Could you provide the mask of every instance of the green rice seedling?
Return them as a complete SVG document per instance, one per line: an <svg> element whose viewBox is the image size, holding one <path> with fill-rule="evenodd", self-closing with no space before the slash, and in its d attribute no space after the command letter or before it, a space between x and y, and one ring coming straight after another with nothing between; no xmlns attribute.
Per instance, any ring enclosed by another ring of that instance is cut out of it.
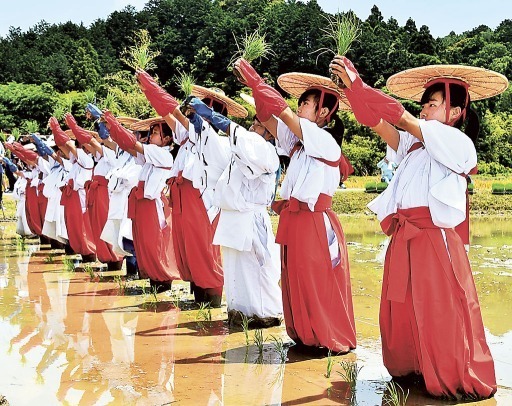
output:
<svg viewBox="0 0 512 406"><path fill-rule="evenodd" d="M343 56L347 54L350 49L353 42L356 41L360 34L359 20L354 13L351 12L347 13L338 13L334 15L327 14L325 17L327 21L326 27L321 29L323 33L323 37L331 42L332 46L321 48L314 52L319 52L317 59L324 53L330 53ZM337 76L331 74L331 78L339 87L342 83Z"/></svg>
<svg viewBox="0 0 512 406"><path fill-rule="evenodd" d="M70 272L74 272L75 270L75 266L73 260L69 258L64 258L63 262L64 268L65 271Z"/></svg>
<svg viewBox="0 0 512 406"><path fill-rule="evenodd" d="M263 349L265 340L263 336L263 330L261 329L256 329L254 332L254 336L253 341L257 348L260 355L263 353Z"/></svg>
<svg viewBox="0 0 512 406"><path fill-rule="evenodd" d="M408 389L406 394L402 387L398 384L392 381L389 381L386 386L386 389L384 393L383 400L383 404L387 406L405 406L406 404L409 393Z"/></svg>
<svg viewBox="0 0 512 406"><path fill-rule="evenodd" d="M128 66L135 70L139 69L146 70L154 69L157 67L153 60L160 55L160 51L153 51L150 49L151 45L151 38L148 31L144 29L142 29L135 33L134 45L127 48L124 48L120 59Z"/></svg>
<svg viewBox="0 0 512 406"><path fill-rule="evenodd" d="M281 337L277 337L273 335L270 335L271 338L270 338L273 342L273 346L277 353L279 354L281 363L285 363L287 358L287 349Z"/></svg>
<svg viewBox="0 0 512 406"><path fill-rule="evenodd" d="M18 140L20 138L21 134L20 130L17 128L15 128L11 130L11 135L16 139L14 140Z"/></svg>
<svg viewBox="0 0 512 406"><path fill-rule="evenodd" d="M18 250L25 251L26 247L26 238L22 236L23 237L17 237L16 239L16 243Z"/></svg>
<svg viewBox="0 0 512 406"><path fill-rule="evenodd" d="M39 126L36 120L27 120L22 125L28 134L35 133L39 131Z"/></svg>
<svg viewBox="0 0 512 406"><path fill-rule="evenodd" d="M197 313L196 320L201 321L212 321L211 307L209 302L203 303L205 302L201 303Z"/></svg>
<svg viewBox="0 0 512 406"><path fill-rule="evenodd" d="M89 264L84 264L84 271L87 272L91 280L95 279L96 275L91 265Z"/></svg>
<svg viewBox="0 0 512 406"><path fill-rule="evenodd" d="M118 294L122 296L123 294L124 296L127 289L127 283L121 276L117 275L115 276L114 277L114 283L115 281L118 285Z"/></svg>
<svg viewBox="0 0 512 406"><path fill-rule="evenodd" d="M356 383L357 379L359 373L362 368L357 366L357 362L342 361L338 364L343 368L343 372L337 371L340 376L347 382L349 383L351 387L355 388Z"/></svg>
<svg viewBox="0 0 512 406"><path fill-rule="evenodd" d="M260 34L259 29L258 29L251 33L245 32L245 35L238 39L233 33L237 50L230 60L230 65L232 65L237 59L242 58L250 63L260 58L267 58L267 55L275 55L270 46L266 40L266 34Z"/></svg>
<svg viewBox="0 0 512 406"><path fill-rule="evenodd" d="M178 70L178 75L175 76L175 82L178 86L184 95L185 99L189 97L192 93L193 87L196 81L194 77L191 74L181 71Z"/></svg>
<svg viewBox="0 0 512 406"><path fill-rule="evenodd" d="M333 366L334 366L335 360L333 356L332 357L332 352L329 348L328 352L327 361L327 365L325 377L328 378L330 378Z"/></svg>
<svg viewBox="0 0 512 406"><path fill-rule="evenodd" d="M249 325L252 320L253 322L253 319L252 318L248 318L246 315L241 312L239 312L241 317L243 331L244 331L245 338L246 342L246 346L249 346Z"/></svg>
<svg viewBox="0 0 512 406"><path fill-rule="evenodd" d="M49 264L53 264L54 262L54 255L55 257L54 253L50 252L49 254L48 252L48 256L44 259L45 262Z"/></svg>

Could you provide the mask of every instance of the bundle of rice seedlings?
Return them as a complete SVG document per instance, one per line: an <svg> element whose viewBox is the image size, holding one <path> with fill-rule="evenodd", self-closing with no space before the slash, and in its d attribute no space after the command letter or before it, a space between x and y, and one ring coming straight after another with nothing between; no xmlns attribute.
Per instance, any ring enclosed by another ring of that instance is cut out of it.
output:
<svg viewBox="0 0 512 406"><path fill-rule="evenodd" d="M268 55L275 55L270 46L266 41L266 34L260 34L259 29L249 34L246 30L245 35L238 39L233 33L237 50L230 60L230 67L237 59L242 58L250 63L260 58L267 58ZM236 69L232 70L239 80L245 81L245 80Z"/></svg>
<svg viewBox="0 0 512 406"><path fill-rule="evenodd" d="M335 15L326 15L327 25L326 27L321 29L324 37L332 42L334 46L330 48L321 48L314 52L320 52L317 58L324 53L333 53L333 55L339 55L343 56L347 54L350 49L353 42L356 41L360 34L359 19L351 12L343 14L339 13ZM337 76L331 74L331 79L339 86L343 85Z"/></svg>
<svg viewBox="0 0 512 406"><path fill-rule="evenodd" d="M185 98L185 99L189 97L191 95L193 87L195 83L195 79L191 74L184 72L178 70L178 74L175 78L175 82L183 93Z"/></svg>
<svg viewBox="0 0 512 406"><path fill-rule="evenodd" d="M156 69L156 65L153 61L156 57L160 55L160 51L150 51L151 41L150 35L147 30L142 29L135 33L135 45L123 49L122 55L120 59L126 64L135 70L139 69L146 70Z"/></svg>

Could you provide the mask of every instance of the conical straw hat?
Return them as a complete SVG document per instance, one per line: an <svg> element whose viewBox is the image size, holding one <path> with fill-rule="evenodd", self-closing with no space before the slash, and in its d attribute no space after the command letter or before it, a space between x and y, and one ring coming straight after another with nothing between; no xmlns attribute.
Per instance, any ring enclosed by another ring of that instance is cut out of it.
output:
<svg viewBox="0 0 512 406"><path fill-rule="evenodd" d="M338 95L339 103L339 110L351 110L350 104L341 89L329 78L313 74L292 72L280 75L277 81L281 88L294 97L298 98L307 90L311 88L323 88L330 92Z"/></svg>
<svg viewBox="0 0 512 406"><path fill-rule="evenodd" d="M208 98L215 99L223 103L227 106L228 114L234 117L245 118L248 114L247 110L241 105L225 95L224 91L220 89L216 88L206 88L198 85L194 85L191 94L201 99Z"/></svg>
<svg viewBox="0 0 512 406"><path fill-rule="evenodd" d="M434 80L443 78L447 78L459 80L468 84L468 89L472 101L480 100L495 96L505 91L508 87L508 81L506 77L496 72L483 68L459 65L430 65L406 70L393 75L388 79L386 85L389 91L399 97L419 101L429 83Z"/></svg>
<svg viewBox="0 0 512 406"><path fill-rule="evenodd" d="M152 126L156 124L164 123L166 121L160 116L156 116L158 117L153 117L135 122L128 128L134 131L149 131Z"/></svg>

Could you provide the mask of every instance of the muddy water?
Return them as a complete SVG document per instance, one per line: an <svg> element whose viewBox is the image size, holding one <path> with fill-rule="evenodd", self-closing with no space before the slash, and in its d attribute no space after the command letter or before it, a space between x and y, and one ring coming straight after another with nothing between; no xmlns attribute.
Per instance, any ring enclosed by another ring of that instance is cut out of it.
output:
<svg viewBox="0 0 512 406"><path fill-rule="evenodd" d="M225 307L209 311L193 309L187 284L176 283L173 292L154 296L142 291L142 282L121 283L112 275L65 271L64 254L29 242L21 244L16 240L12 225L3 223L0 233L0 393L13 405L52 404L89 405L160 405L173 403L187 405L339 404L378 405L385 404L386 383L390 378L381 362L378 322L378 307L382 274L382 263L387 240L380 231L377 222L367 219L343 217L342 222L349 244L359 349L347 355L335 357L330 378L325 377L328 362L326 356L315 354L303 355L292 348L283 327L264 330L261 352L254 343L254 329L248 332L248 346L244 332L227 328ZM477 404L485 405L512 405L512 222L498 219L473 220L473 244L470 254L489 344L495 360L499 389L495 398ZM349 385L339 373L344 371L339 361L357 362L360 371L355 385ZM427 405L448 403L429 399L419 388L411 387L407 404Z"/></svg>

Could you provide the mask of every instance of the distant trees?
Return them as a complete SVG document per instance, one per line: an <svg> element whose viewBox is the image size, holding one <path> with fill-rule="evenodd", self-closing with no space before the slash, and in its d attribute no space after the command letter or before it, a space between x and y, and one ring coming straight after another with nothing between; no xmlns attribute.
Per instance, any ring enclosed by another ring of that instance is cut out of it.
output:
<svg viewBox="0 0 512 406"><path fill-rule="evenodd" d="M198 0L191 2L172 0L150 0L140 12L129 6L93 23L88 27L67 22L55 25L42 21L26 32L12 26L0 43L0 130L27 129L26 121L35 121L42 131L50 114L59 114L68 108L83 115L83 101L92 100L101 106L110 108L117 114L145 117L153 113L133 81L133 70L120 60L123 50L133 45L136 32L145 28L151 37L153 50L162 52L155 60L157 67L153 72L171 93L181 96L174 80L178 70L192 73L198 84L221 87L228 95L236 95L241 86L230 72L229 61L236 49L234 38L257 29L266 34L276 57L255 62L257 68L273 85L280 74L292 71L308 72L326 75L331 55L317 56L316 50L330 45L322 35L321 29L326 23L325 14L315 0L307 2L292 0ZM452 33L442 38L433 38L427 25L417 28L415 21L409 18L403 27L392 17L386 19L375 5L366 19L360 21L362 34L349 53L366 83L384 89L386 79L392 74L411 67L437 63L464 64L489 68L512 78L512 20L506 19L494 31L483 25L459 35ZM482 136L478 146L480 159L504 168L512 166L510 160L511 136L512 94L510 90L500 97L474 104L482 119ZM374 173L375 165L384 153L383 144L355 122L351 113L342 113L347 128L343 147L347 155L354 161L357 173ZM418 108L407 102L406 107L416 114Z"/></svg>

